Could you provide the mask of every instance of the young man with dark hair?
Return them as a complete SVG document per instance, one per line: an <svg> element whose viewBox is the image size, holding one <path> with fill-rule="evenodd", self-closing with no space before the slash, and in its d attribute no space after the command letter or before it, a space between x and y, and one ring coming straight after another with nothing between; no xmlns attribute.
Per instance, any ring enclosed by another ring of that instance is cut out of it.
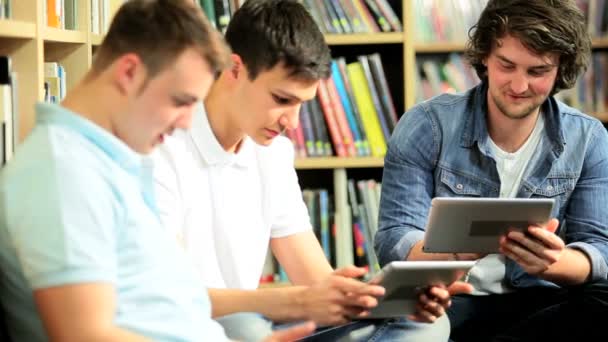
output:
<svg viewBox="0 0 608 342"><path fill-rule="evenodd" d="M118 11L91 70L68 94L61 105L37 104L38 123L0 175L0 297L12 341L227 341L220 325L213 321L207 292L189 259L173 237L161 226L154 197L152 176L141 155L147 154L176 128L189 128L194 105L206 95L216 73L228 64L229 49L196 8L187 0L129 0ZM268 337L268 341L289 341L310 333L315 325L309 324Z"/></svg>
<svg viewBox="0 0 608 342"><path fill-rule="evenodd" d="M363 268L348 267L333 271L312 230L293 166L294 150L289 140L279 134L285 130L297 127L301 103L314 97L320 80L329 77L331 57L323 36L305 8L294 0L248 0L234 15L226 31L226 38L232 50L232 67L221 73L212 86L208 97L195 113L192 130L177 132L159 149L155 165L159 205L165 226L177 235L197 265L210 292L215 317L246 311L264 315L241 316L247 323L232 316L218 319L233 337L255 340L271 331L271 322L285 322L310 319L321 325L340 325L365 314L375 305L385 289L356 280L366 272ZM359 327L388 325L372 335L371 339L408 340L446 340L449 332L445 316L433 325L400 320L359 322L328 332L320 338L334 340ZM268 246L286 271L293 286L257 290ZM449 291L441 287L432 287L430 298L424 297L417 319L432 322L443 313L449 302ZM451 291L465 290L467 285L458 284Z"/></svg>
<svg viewBox="0 0 608 342"><path fill-rule="evenodd" d="M601 336L599 324L607 312L608 295L606 281L608 270L608 212L603 206L608 200L608 133L599 121L559 102L552 96L560 90L572 87L580 74L585 70L590 58L590 40L583 15L572 0L490 0L473 29L466 50L466 55L482 80L481 84L464 94L452 95L444 94L416 106L403 115L390 141L384 170L379 223L375 246L382 264L395 260L412 260L481 258L468 276L476 291L471 295L455 296L448 312L454 341L530 341L563 340L573 331L591 336ZM555 198L554 219L543 225L531 225L525 233L509 232L500 238L500 253L486 256L431 254L422 252L422 241L432 197L459 196L520 198Z"/></svg>

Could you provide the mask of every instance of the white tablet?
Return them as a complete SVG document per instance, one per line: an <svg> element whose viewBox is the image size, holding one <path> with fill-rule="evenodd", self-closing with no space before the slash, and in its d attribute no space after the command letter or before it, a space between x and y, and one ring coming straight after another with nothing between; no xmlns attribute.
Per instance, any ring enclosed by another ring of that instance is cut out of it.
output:
<svg viewBox="0 0 608 342"><path fill-rule="evenodd" d="M438 197L433 199L430 211L424 239L423 251L430 253L498 253L499 237L509 230L520 230L525 231L529 225L547 222L550 218L554 203L553 199L490 198L444 198Z"/></svg>
<svg viewBox="0 0 608 342"><path fill-rule="evenodd" d="M474 265L476 261L395 261L388 264L375 276L369 282L381 285L386 289L385 295L379 300L378 306L372 309L368 318L380 318L401 317L414 313L419 293L430 285L444 284L448 285L464 276Z"/></svg>

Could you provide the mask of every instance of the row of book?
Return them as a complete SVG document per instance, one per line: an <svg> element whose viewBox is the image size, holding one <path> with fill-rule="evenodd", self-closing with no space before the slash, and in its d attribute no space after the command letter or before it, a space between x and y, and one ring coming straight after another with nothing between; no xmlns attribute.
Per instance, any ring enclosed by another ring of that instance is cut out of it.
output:
<svg viewBox="0 0 608 342"><path fill-rule="evenodd" d="M78 5L77 0L47 0L43 2L43 12L46 18L47 26L60 29L77 30L78 28Z"/></svg>
<svg viewBox="0 0 608 342"><path fill-rule="evenodd" d="M452 53L448 55L417 57L416 62L417 71L415 75L416 102L420 102L443 93L448 93L463 92L477 85L480 81L473 68L463 60L462 55L456 53Z"/></svg>
<svg viewBox="0 0 608 342"><path fill-rule="evenodd" d="M604 37L608 36L608 1L604 0L575 0L578 6L585 15L588 25L588 31L592 37Z"/></svg>
<svg viewBox="0 0 608 342"><path fill-rule="evenodd" d="M196 0L199 5L203 10L209 20L213 25L217 29L224 33L232 16L237 9L243 4L245 0Z"/></svg>
<svg viewBox="0 0 608 342"><path fill-rule="evenodd" d="M91 32L95 34L105 34L109 28L113 17L123 3L124 3L128 0L90 0L91 6L91 19ZM72 1L70 0L64 0L67 1ZM58 1L60 0L53 0Z"/></svg>
<svg viewBox="0 0 608 342"><path fill-rule="evenodd" d="M401 32L403 31L401 20L387 0L305 0L304 4L307 8L317 23L322 33L338 34L347 33Z"/></svg>
<svg viewBox="0 0 608 342"><path fill-rule="evenodd" d="M326 257L334 268L338 268L353 265L368 268L368 277L378 272L379 266L373 247L373 239L377 229L377 224L381 183L374 180L361 180L347 179L344 173L335 186L333 197L328 189L303 189L303 195L315 234L319 240ZM275 282L288 282L286 274L270 254L266 262L261 280L262 283Z"/></svg>
<svg viewBox="0 0 608 342"><path fill-rule="evenodd" d="M12 17L12 0L0 0L0 19L11 19Z"/></svg>
<svg viewBox="0 0 608 342"><path fill-rule="evenodd" d="M469 29L476 23L488 0L414 0L415 22L415 39L419 42L463 42L467 40ZM587 18L588 30L592 37L604 37L608 35L608 0L576 0L576 3Z"/></svg>
<svg viewBox="0 0 608 342"><path fill-rule="evenodd" d="M338 58L332 61L330 78L320 83L316 98L303 104L300 113L300 124L296 129L285 132L292 141L298 157L306 157L337 156L341 157L368 156L384 156L386 152L386 142L397 123L397 115L379 54L358 56L356 61L347 64L344 58Z"/></svg>
<svg viewBox="0 0 608 342"><path fill-rule="evenodd" d="M599 51L593 53L589 66L586 72L580 76L574 88L564 90L557 94L558 98L568 104L586 113L596 116L603 121L608 122L608 51Z"/></svg>
<svg viewBox="0 0 608 342"><path fill-rule="evenodd" d="M65 69L62 65L56 62L44 62L44 101L51 103L60 103L63 99L67 91L66 81L67 77Z"/></svg>
<svg viewBox="0 0 608 342"><path fill-rule="evenodd" d="M476 23L488 0L414 0L415 36L415 40L420 43L439 42L463 42L467 40L468 36L468 30Z"/></svg>
<svg viewBox="0 0 608 342"><path fill-rule="evenodd" d="M79 11L85 11L78 6L82 4L77 0L45 0L43 3L47 26L60 29L75 30L81 29L78 22L79 15ZM91 32L95 34L101 34L107 31L111 22L113 15L126 0L90 0L91 11L90 15L91 25Z"/></svg>
<svg viewBox="0 0 608 342"><path fill-rule="evenodd" d="M0 56L0 167L2 167L12 158L18 138L17 91L17 79L16 72L12 70L10 57L6 56Z"/></svg>

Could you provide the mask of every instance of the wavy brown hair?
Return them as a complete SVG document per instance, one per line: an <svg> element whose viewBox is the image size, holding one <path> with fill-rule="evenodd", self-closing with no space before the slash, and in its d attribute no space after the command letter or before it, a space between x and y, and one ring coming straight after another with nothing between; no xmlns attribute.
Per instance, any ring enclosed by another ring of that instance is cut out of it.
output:
<svg viewBox="0 0 608 342"><path fill-rule="evenodd" d="M559 54L559 65L557 77L551 94L573 87L578 76L587 69L591 51L591 40L588 33L584 16L577 6L574 0L490 0L481 15L477 23L469 31L469 40L466 45L465 56L482 80L487 80L487 68L483 63L500 39L508 34L520 40L525 47L538 54L555 53Z"/></svg>

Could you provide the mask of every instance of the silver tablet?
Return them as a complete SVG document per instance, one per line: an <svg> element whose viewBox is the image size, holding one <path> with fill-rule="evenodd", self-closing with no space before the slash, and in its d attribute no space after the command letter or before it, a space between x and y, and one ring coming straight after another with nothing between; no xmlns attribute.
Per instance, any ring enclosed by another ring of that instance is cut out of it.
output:
<svg viewBox="0 0 608 342"><path fill-rule="evenodd" d="M498 253L499 236L510 230L526 230L529 225L547 222L550 218L554 203L554 199L526 199L504 198L444 198L438 197L433 199L430 211L422 251L432 253Z"/></svg>
<svg viewBox="0 0 608 342"><path fill-rule="evenodd" d="M448 285L459 279L469 271L474 265L476 261L395 261L386 265L375 277L370 280L370 283L379 284L385 287L386 293L379 301L379 305L372 310L368 318L378 318L401 317L414 313L419 293L430 285L444 284Z"/></svg>

